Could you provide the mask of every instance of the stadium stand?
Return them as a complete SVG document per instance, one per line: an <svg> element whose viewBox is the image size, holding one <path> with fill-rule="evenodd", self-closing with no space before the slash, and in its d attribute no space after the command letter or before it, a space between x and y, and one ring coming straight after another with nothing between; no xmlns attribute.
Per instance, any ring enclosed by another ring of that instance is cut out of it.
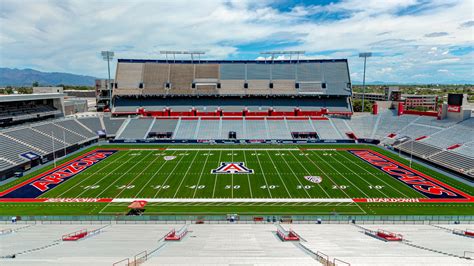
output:
<svg viewBox="0 0 474 266"><path fill-rule="evenodd" d="M412 153L421 157L425 158L440 152L443 151L441 148L436 147L416 141L417 140L410 140L399 145L396 147L404 151L410 153Z"/></svg>
<svg viewBox="0 0 474 266"><path fill-rule="evenodd" d="M278 111L280 106L284 106L285 97L268 99L269 95L277 96L300 95L294 104L289 105L289 112L299 106L309 111L318 111L322 108L328 108L330 112L352 114L352 108L348 98L351 94L350 82L347 64L347 60L325 60L275 61L270 62L260 61L191 61L181 60L177 61L129 59L119 59L114 90L115 102L113 113L118 115L138 113L137 107L143 107L145 112L162 112L164 108L170 108L172 112L189 112L192 107L198 110L203 110L210 106L223 106L223 112L242 111L242 106L249 106L248 110L257 109L266 113L271 106ZM257 104L248 103L257 95L266 96ZM213 112L218 108L212 108L207 112ZM135 97L144 94L147 98ZM191 97L189 96L215 96L209 97ZM243 99L237 95L250 97ZM215 98L216 96L227 96L224 98ZM179 117L186 114L180 113Z"/></svg>
<svg viewBox="0 0 474 266"><path fill-rule="evenodd" d="M131 119L127 125L127 127L115 138L120 139L145 139L150 128L153 124L154 123L154 119L144 118L141 118L137 119Z"/></svg>
<svg viewBox="0 0 474 266"><path fill-rule="evenodd" d="M113 118L113 119L107 116L105 116L103 117L103 121L107 134L107 136L115 136L115 135L122 125L124 123L125 119L121 118Z"/></svg>
<svg viewBox="0 0 474 266"><path fill-rule="evenodd" d="M80 123L91 130L92 132L97 133L98 131L105 130L104 126L102 125L101 118L98 116L79 116L81 117L77 117L78 122Z"/></svg>

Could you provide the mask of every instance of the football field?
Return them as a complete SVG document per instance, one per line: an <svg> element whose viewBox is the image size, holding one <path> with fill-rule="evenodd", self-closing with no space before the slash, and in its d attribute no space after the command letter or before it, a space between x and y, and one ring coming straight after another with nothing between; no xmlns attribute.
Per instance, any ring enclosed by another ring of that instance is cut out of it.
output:
<svg viewBox="0 0 474 266"><path fill-rule="evenodd" d="M228 198L304 199L311 198L419 198L425 196L380 171L346 151L328 150L272 149L179 149L161 150L120 150L102 162L93 166L70 180L41 195L47 198L186 198L190 199L209 198L217 199ZM213 173L224 163L234 163L228 171L232 172ZM241 171L236 170L239 166ZM318 179L312 181L307 179Z"/></svg>
<svg viewBox="0 0 474 266"><path fill-rule="evenodd" d="M4 201L41 202L101 202L107 205L94 205L94 213L105 214L123 212L128 204L136 200L145 200L149 203L148 208L158 207L160 212L173 213L190 211L189 207L198 207L206 213L237 211L244 213L262 212L262 208L267 212L289 213L294 212L330 213L335 211L348 214L367 214L367 209L360 206L369 203L443 202L460 203L470 203L473 197L457 183L445 177L440 181L440 175L430 176L433 172L425 174L369 148L340 148L276 146L246 147L177 146L165 148L149 148L143 145L143 148L96 148L72 158L52 169L1 190L0 199Z"/></svg>

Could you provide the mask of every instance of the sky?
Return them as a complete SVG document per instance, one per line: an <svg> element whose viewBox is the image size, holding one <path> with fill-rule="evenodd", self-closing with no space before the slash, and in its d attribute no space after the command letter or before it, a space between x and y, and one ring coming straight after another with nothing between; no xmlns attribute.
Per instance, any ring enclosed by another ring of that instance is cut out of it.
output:
<svg viewBox="0 0 474 266"><path fill-rule="evenodd" d="M340 1L260 0L254 1L244 0L144 1L104 0L100 1L82 0L0 0L0 67L19 68L29 68L49 72L65 72L102 77L107 77L107 67L100 55L101 50L115 51L115 58L165 59L158 51L167 50L196 50L205 52L201 59L265 59L259 52L279 50L306 51L302 58L321 59L348 58L353 83L361 82L363 73L363 59L358 57L358 52L372 52L373 56L367 60L366 82L407 83L474 83L474 0L344 0ZM190 59L183 55L179 59ZM115 70L116 60L111 66ZM290 59L283 56L278 59Z"/></svg>

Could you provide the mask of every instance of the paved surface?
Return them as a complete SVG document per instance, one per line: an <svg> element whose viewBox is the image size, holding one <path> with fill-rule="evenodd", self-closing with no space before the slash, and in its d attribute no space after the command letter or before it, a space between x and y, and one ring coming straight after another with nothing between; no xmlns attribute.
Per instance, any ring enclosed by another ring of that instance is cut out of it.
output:
<svg viewBox="0 0 474 266"><path fill-rule="evenodd" d="M39 224L28 226L21 224L14 225L2 224L0 230L12 228L13 232L0 235L0 257L18 253L15 259L0 258L0 265L110 265L122 259L129 258L133 260L133 256L145 250L152 253L143 265L321 265L309 253L293 243L280 241L275 234L276 226L272 224L221 224L187 225L189 232L183 240L178 242L162 242L163 236L172 229L180 229L185 224L113 224L103 228L100 233L76 242L66 242L58 241L62 235L83 229L93 230L105 226L98 224L53 224L49 225ZM361 228L348 224L282 224L285 229L292 229L302 237L301 243L312 251L325 253L331 260L337 258L353 265L474 265L474 260L468 260L455 257L464 255L464 251L474 251L474 239L455 235L448 229L473 229L474 225L444 225L440 228L428 225L401 225L373 224L361 226L371 230L382 229L402 234L408 242L422 248L412 246L402 243L385 242L365 235Z"/></svg>

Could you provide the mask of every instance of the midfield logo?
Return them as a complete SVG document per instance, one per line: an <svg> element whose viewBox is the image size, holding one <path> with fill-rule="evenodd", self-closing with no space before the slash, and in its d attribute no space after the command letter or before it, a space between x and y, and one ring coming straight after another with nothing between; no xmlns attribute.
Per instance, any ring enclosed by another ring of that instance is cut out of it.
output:
<svg viewBox="0 0 474 266"><path fill-rule="evenodd" d="M216 169L212 169L211 173L216 174L253 174L253 170L248 168L244 165L244 162L221 162L221 166Z"/></svg>

